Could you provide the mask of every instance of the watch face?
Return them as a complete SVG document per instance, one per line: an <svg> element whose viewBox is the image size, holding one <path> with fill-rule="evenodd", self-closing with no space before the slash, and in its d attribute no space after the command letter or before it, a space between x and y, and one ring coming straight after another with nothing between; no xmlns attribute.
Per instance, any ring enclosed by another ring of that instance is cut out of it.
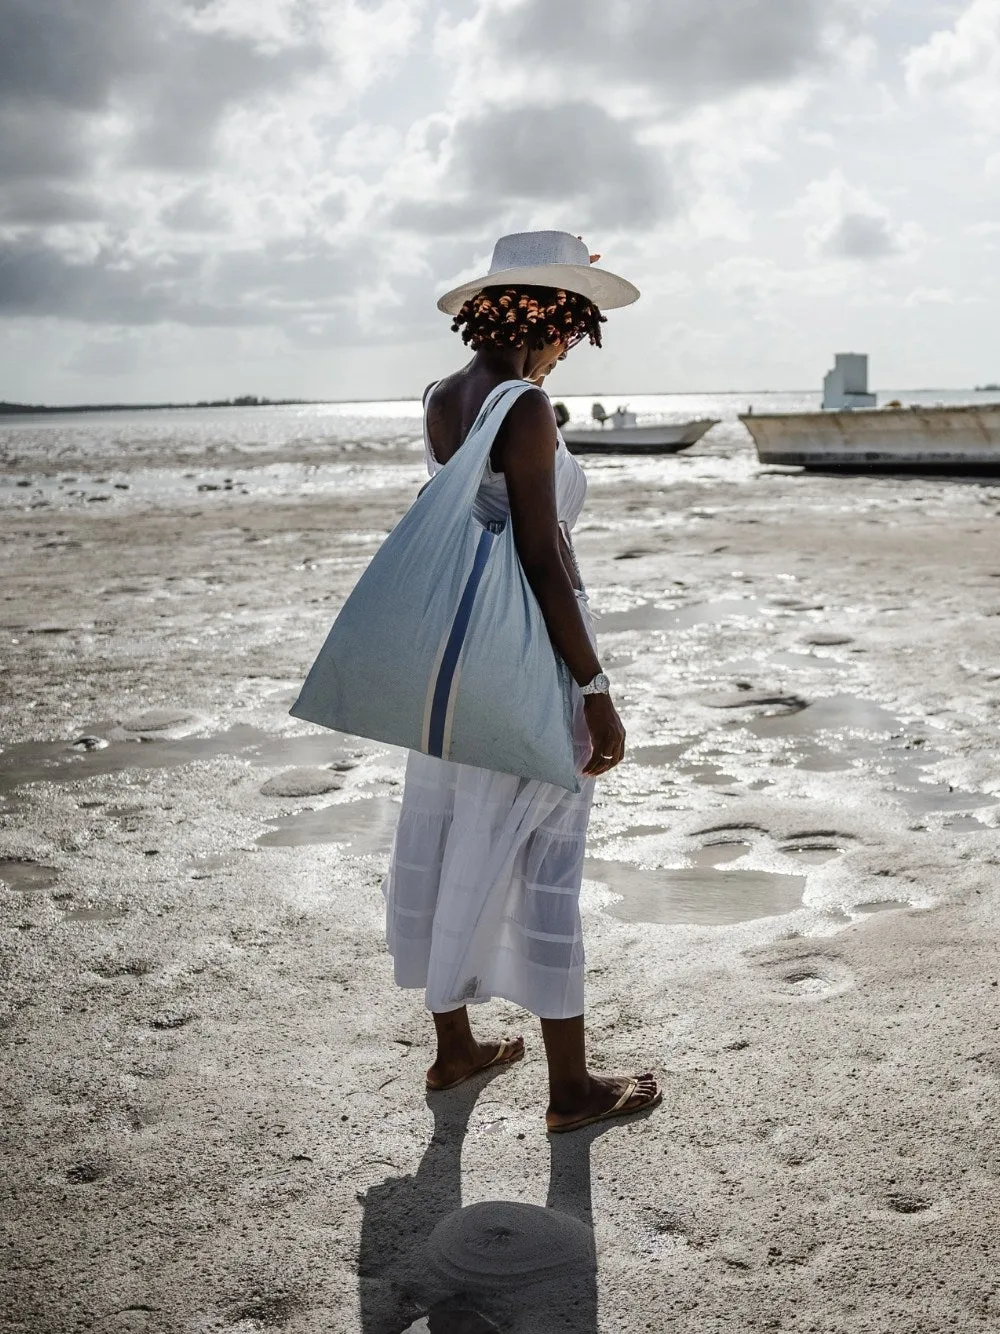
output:
<svg viewBox="0 0 1000 1334"><path fill-rule="evenodd" d="M602 672L595 676L592 685L596 693L607 693L610 689L610 681L608 676Z"/></svg>

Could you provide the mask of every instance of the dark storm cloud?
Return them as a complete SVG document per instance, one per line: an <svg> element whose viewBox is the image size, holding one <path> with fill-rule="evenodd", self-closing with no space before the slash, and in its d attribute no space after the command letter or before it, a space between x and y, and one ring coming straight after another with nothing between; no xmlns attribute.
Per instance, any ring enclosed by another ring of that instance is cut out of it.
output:
<svg viewBox="0 0 1000 1334"><path fill-rule="evenodd" d="M136 131L128 157L132 164L174 170L206 165L213 158L215 133L227 109L249 98L258 98L292 84L297 78L318 68L326 58L317 48L297 47L264 55L247 41L219 34L180 32L164 43L159 58L156 77L148 90L135 92Z"/></svg>
<svg viewBox="0 0 1000 1334"><path fill-rule="evenodd" d="M83 116L62 107L41 105L33 107L15 106L0 107L0 196L11 182L23 179L57 178L64 180L85 177L89 172L87 123Z"/></svg>
<svg viewBox="0 0 1000 1334"><path fill-rule="evenodd" d="M824 252L835 257L864 260L878 259L899 253L903 248L885 216L860 212L847 212L840 218L825 240L823 247Z"/></svg>
<svg viewBox="0 0 1000 1334"><path fill-rule="evenodd" d="M171 321L197 326L268 325L292 315L330 313L372 276L364 251L350 252L313 244L308 250L287 241L214 258L188 254L163 255L140 262L109 246L88 262L74 261L53 247L28 238L0 243L0 316L63 316L94 324L137 325Z"/></svg>
<svg viewBox="0 0 1000 1334"><path fill-rule="evenodd" d="M86 192L68 189L45 182L28 180L10 184L0 195L0 221L16 225L47 226L97 220L103 217L103 209L99 199Z"/></svg>
<svg viewBox="0 0 1000 1334"><path fill-rule="evenodd" d="M626 5L600 0L576 0L572 7L553 4L551 0L525 0L517 6L495 10L486 24L485 36L498 58L536 65L552 79L564 71L578 88L589 80L613 80L631 87L643 84L659 102L690 104L748 86L781 82L828 60L821 41L824 28L832 19L856 17L859 6L851 0L669 0L632 0Z"/></svg>
<svg viewBox="0 0 1000 1334"><path fill-rule="evenodd" d="M102 139L93 119L112 106L126 117L134 130L127 155L131 164L173 170L206 163L212 156L216 132L226 111L243 100L281 89L328 59L319 46L303 44L264 52L249 38L191 29L182 22L184 6L155 0L0 0L0 180L23 174L57 176L86 175Z"/></svg>
<svg viewBox="0 0 1000 1334"><path fill-rule="evenodd" d="M472 197L548 203L569 209L580 224L644 227L661 221L675 212L673 192L663 155L656 149L637 143L633 129L589 101L550 106L498 109L457 126L452 145L453 178Z"/></svg>
<svg viewBox="0 0 1000 1334"><path fill-rule="evenodd" d="M17 101L32 105L47 102L78 110L97 110L104 106L116 78L129 73L149 47L149 16L147 7L134 0L13 0L0 0L0 105Z"/></svg>

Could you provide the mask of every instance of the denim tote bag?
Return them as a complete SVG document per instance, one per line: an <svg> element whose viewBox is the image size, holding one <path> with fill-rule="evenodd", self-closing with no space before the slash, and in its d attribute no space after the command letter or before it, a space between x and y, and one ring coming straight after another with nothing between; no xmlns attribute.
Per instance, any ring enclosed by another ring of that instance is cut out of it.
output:
<svg viewBox="0 0 1000 1334"><path fill-rule="evenodd" d="M580 790L572 743L573 696L570 672L554 649L536 599L527 582L516 551L510 519L484 525L474 515L475 500L494 439L512 403L532 386L520 380L503 382L488 395L465 441L420 495L377 552L338 615L289 713L329 728L405 747L428 755Z"/></svg>

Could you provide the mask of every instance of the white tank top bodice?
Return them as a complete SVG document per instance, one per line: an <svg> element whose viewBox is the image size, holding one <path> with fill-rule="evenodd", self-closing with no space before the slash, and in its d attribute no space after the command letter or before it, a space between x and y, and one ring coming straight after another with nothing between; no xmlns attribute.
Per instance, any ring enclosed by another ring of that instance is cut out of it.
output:
<svg viewBox="0 0 1000 1334"><path fill-rule="evenodd" d="M578 520L584 505L587 489L587 480L583 468L569 451L557 429L557 447L555 459L555 483L557 518L567 538ZM502 472L494 472L488 459L477 496L475 514L480 522L504 521L509 517L510 509L505 478ZM428 435L426 407L434 391L433 387L425 397L423 425L423 436L425 459L429 475L433 476L444 466L435 458Z"/></svg>

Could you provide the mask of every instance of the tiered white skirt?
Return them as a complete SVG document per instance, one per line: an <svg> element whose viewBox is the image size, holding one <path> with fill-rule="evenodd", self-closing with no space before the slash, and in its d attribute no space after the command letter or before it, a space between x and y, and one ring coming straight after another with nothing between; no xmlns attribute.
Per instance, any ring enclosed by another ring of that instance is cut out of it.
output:
<svg viewBox="0 0 1000 1334"><path fill-rule="evenodd" d="M505 998L544 1018L568 1018L584 1013L584 954L578 901L594 780L582 779L579 794L554 785L436 759L411 751L407 764L403 801L388 874L382 887L387 909L387 942L399 986L424 989L427 1009L440 1013L496 997ZM590 757L590 742L580 696L576 696L574 731L578 771Z"/></svg>

